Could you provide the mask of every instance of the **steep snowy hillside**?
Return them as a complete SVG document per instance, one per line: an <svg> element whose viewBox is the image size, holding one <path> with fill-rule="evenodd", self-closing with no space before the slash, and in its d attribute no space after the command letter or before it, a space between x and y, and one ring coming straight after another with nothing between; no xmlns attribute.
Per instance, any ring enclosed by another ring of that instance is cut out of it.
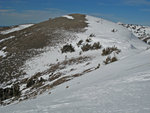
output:
<svg viewBox="0 0 150 113"><path fill-rule="evenodd" d="M76 14L68 15L41 23L33 26L29 29L32 37L37 35L32 35L35 33L39 33L38 29L43 33L44 39L46 34L48 36L45 38L50 40L50 44L47 44L41 48L34 48L34 50L30 44L30 52L27 54L34 54L31 56L26 58L19 67L20 74L18 78L17 77L1 83L1 87L0 90L7 96L1 95L1 104L6 106L0 106L0 112L5 113L9 113L10 109L15 113L23 112L28 113L36 113L40 112L45 113L49 112L60 113L68 113L85 112L89 113L100 112L142 112L150 112L149 104L150 105L148 97L149 95L149 70L150 61L148 60L150 56L149 45L143 42L124 27L112 22L103 19L85 15ZM0 50L6 53L2 58L2 63L10 51L6 51L7 47ZM7 94L7 90L10 92L15 89L15 95L11 96ZM28 31L23 31L19 34L26 32ZM12 39L16 39L16 36Z"/></svg>
<svg viewBox="0 0 150 113"><path fill-rule="evenodd" d="M74 79L59 86L54 89L48 95L48 92L42 95L35 99L30 100L14 104L3 107L0 108L0 112L5 113L40 113L78 113L117 113L149 113L150 111L150 97L149 99L150 93L149 89L150 87L150 69L149 71L150 61L149 59L150 55L150 49L141 53L124 59L101 68L93 72L91 72L83 76Z"/></svg>

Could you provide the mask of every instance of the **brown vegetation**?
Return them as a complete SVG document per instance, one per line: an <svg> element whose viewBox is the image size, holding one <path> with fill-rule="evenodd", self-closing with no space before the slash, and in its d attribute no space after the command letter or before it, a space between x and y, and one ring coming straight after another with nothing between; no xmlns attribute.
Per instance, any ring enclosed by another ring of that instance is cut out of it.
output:
<svg viewBox="0 0 150 113"><path fill-rule="evenodd" d="M62 53L72 52L76 52L75 51L74 47L70 44L66 44L66 46L65 44L61 50Z"/></svg>
<svg viewBox="0 0 150 113"><path fill-rule="evenodd" d="M93 45L89 44L88 43L84 45L81 47L82 51L86 51L93 50L101 49L102 46L101 46L99 42L95 42Z"/></svg>
<svg viewBox="0 0 150 113"><path fill-rule="evenodd" d="M104 64L108 64L114 62L118 60L116 57L117 56L115 56L111 58L112 57L108 56L105 61L103 61Z"/></svg>
<svg viewBox="0 0 150 113"><path fill-rule="evenodd" d="M103 49L102 52L102 56L105 56L111 54L113 52L117 53L118 55L121 51L121 50L114 46L112 47L108 47Z"/></svg>

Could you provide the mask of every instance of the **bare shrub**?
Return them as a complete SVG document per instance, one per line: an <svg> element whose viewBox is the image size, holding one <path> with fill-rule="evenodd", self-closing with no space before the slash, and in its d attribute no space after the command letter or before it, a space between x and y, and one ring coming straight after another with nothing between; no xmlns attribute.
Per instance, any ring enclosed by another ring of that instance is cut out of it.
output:
<svg viewBox="0 0 150 113"><path fill-rule="evenodd" d="M117 32L119 30L115 29L112 29L111 32Z"/></svg>
<svg viewBox="0 0 150 113"><path fill-rule="evenodd" d="M91 37L95 37L95 34L92 33L88 36Z"/></svg>
<svg viewBox="0 0 150 113"><path fill-rule="evenodd" d="M104 62L103 60L103 62L105 65L116 61L118 60L115 55L114 57L111 58L109 55Z"/></svg>
<svg viewBox="0 0 150 113"><path fill-rule="evenodd" d="M27 81L27 83L26 87L28 88L34 85L36 81L35 79L31 78Z"/></svg>
<svg viewBox="0 0 150 113"><path fill-rule="evenodd" d="M104 65L105 64L109 64L111 60L111 57L109 55L104 62L103 60Z"/></svg>
<svg viewBox="0 0 150 113"><path fill-rule="evenodd" d="M86 44L81 47L82 51L87 51L92 49L92 46L90 44Z"/></svg>
<svg viewBox="0 0 150 113"><path fill-rule="evenodd" d="M70 44L68 45L67 43L66 46L65 44L61 50L62 53L73 52L75 51L74 47Z"/></svg>
<svg viewBox="0 0 150 113"><path fill-rule="evenodd" d="M91 38L89 38L85 40L87 41L85 42L89 42L88 43L92 41Z"/></svg>
<svg viewBox="0 0 150 113"><path fill-rule="evenodd" d="M0 101L1 101L14 97L19 97L21 93L20 90L20 88L18 84L15 84L9 88L0 88Z"/></svg>
<svg viewBox="0 0 150 113"><path fill-rule="evenodd" d="M110 54L115 51L118 55L121 51L121 50L114 46L112 47L108 47L103 49L102 52L102 56L105 56Z"/></svg>
<svg viewBox="0 0 150 113"><path fill-rule="evenodd" d="M99 42L95 42L93 45L89 44L86 44L81 47L82 51L87 51L92 50L101 49L102 46L101 46Z"/></svg>
<svg viewBox="0 0 150 113"><path fill-rule="evenodd" d="M82 46L83 41L84 40L80 40L77 44L78 48L81 44Z"/></svg>
<svg viewBox="0 0 150 113"><path fill-rule="evenodd" d="M98 64L96 68L95 69L95 70L99 68L100 68L100 64Z"/></svg>
<svg viewBox="0 0 150 113"><path fill-rule="evenodd" d="M51 77L50 75L49 81L52 81L58 78L63 74L59 72L55 74L54 73Z"/></svg>
<svg viewBox="0 0 150 113"><path fill-rule="evenodd" d="M69 86L66 86L66 88L69 88Z"/></svg>
<svg viewBox="0 0 150 113"><path fill-rule="evenodd" d="M118 60L116 57L117 56L115 56L111 58L111 62L114 62Z"/></svg>
<svg viewBox="0 0 150 113"><path fill-rule="evenodd" d="M82 51L81 52L80 50L79 55L82 55Z"/></svg>
<svg viewBox="0 0 150 113"><path fill-rule="evenodd" d="M99 42L95 42L92 47L93 50L100 49L102 47Z"/></svg>

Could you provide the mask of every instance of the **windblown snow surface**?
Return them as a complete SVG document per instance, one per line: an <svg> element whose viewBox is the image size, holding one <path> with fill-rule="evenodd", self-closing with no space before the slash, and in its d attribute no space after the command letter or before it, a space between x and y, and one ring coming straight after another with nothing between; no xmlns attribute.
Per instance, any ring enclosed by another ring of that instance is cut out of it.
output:
<svg viewBox="0 0 150 113"><path fill-rule="evenodd" d="M120 61L106 65L102 63L105 58L101 56L101 50L97 50L85 52L84 51L83 55L95 57L93 58L89 66L95 66L99 63L102 64L100 68L96 70L79 77L73 79L58 86L51 90L51 94L48 93L49 91L39 96L35 99L25 101L0 107L0 113L149 113L150 111L150 67L150 49L147 49L148 45L147 45L141 41L136 37L127 29L112 22L107 21L103 19L89 16L86 16L88 25L86 33L76 33L77 38L76 41L72 41L72 44L75 46L78 41L82 39L84 40L92 33L96 35L91 39L96 42L98 41L102 44L103 48L110 47L114 45L121 49L121 53L117 56ZM29 76L39 71L43 71L48 68L46 66L58 58L60 60L64 59L65 55L62 58L62 54L55 48L55 49L49 52L49 51L41 55L26 62L25 66L25 70ZM75 53L68 53L66 54L68 58L75 57L79 55L78 53L81 51L79 48L75 47L76 51ZM77 71L83 70L85 66L79 66L80 70L77 69ZM111 32L114 28L116 32ZM66 88L67 85L70 88Z"/></svg>

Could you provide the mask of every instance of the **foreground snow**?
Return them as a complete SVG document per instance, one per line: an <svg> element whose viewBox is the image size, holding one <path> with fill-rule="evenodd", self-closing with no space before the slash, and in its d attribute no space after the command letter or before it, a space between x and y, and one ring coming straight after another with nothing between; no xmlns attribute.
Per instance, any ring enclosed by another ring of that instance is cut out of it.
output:
<svg viewBox="0 0 150 113"><path fill-rule="evenodd" d="M20 25L17 27L13 27L15 28L10 29L0 32L0 34L4 34L3 35L17 31L22 30L31 26L33 26L33 24L26 24L24 25Z"/></svg>
<svg viewBox="0 0 150 113"><path fill-rule="evenodd" d="M109 65L98 70L72 80L59 86L52 90L51 94L46 93L43 95L35 99L26 101L16 104L10 105L6 107L1 107L0 112L5 113L40 113L38 112L47 113L85 113L114 113L126 112L129 113L150 113L150 100L149 96L150 92L149 90L150 86L150 72L149 68L150 64L150 49L144 52L134 56L130 57ZM67 85L70 88L66 88Z"/></svg>

